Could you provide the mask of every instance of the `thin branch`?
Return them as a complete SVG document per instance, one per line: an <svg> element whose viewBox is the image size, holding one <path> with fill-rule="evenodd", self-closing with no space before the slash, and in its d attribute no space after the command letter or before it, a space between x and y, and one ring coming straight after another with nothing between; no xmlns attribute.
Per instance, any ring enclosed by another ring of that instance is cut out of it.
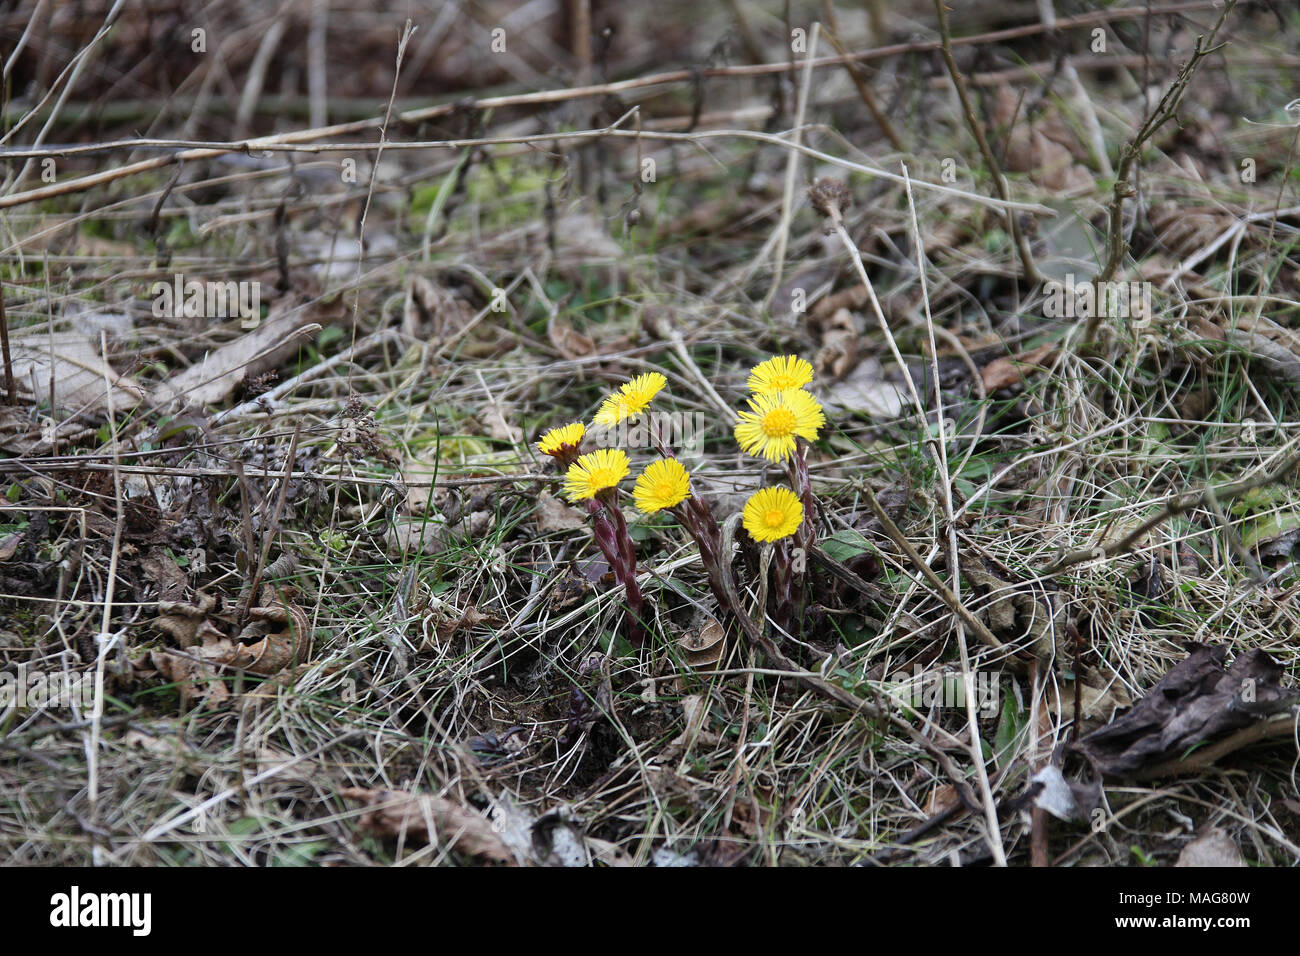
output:
<svg viewBox="0 0 1300 956"><path fill-rule="evenodd" d="M943 57L957 92L967 124L976 141L985 164L993 177L996 190L1005 204L1011 200L1009 183L1003 175L974 110L965 82L952 53L952 41L943 0L934 0L942 42L941 48ZM1027 283L1036 284L1042 279L1034 264L1028 241L1020 227L1015 215L1008 210L1006 214L1008 230L1014 241L1021 263L1023 278Z"/></svg>

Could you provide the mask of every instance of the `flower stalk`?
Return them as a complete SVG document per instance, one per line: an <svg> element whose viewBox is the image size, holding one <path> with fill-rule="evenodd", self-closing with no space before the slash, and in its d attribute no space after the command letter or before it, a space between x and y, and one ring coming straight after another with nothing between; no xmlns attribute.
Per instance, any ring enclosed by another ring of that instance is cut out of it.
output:
<svg viewBox="0 0 1300 956"><path fill-rule="evenodd" d="M791 355L774 357L755 366L750 372L748 408L737 413L734 436L743 451L784 467L790 487L762 487L745 502L742 522L752 541L770 548L771 560L763 563L769 575L766 610L776 625L787 632L801 620L808 601L807 557L815 541L816 500L812 491L808 462L810 443L816 441L826 421L821 404L805 389L813 380L813 368L806 360ZM565 476L565 496L574 504L585 502L594 540L627 595L629 640L640 646L645 635L645 597L636 581L637 553L619 504L619 484L629 473L629 455L616 448L581 454L586 425L574 423L550 430L537 445L540 451L551 456ZM662 457L650 463L636 479L633 497L637 509L648 515L667 510L696 543L710 590L721 609L743 615L731 553L724 553L723 533L710 505L692 493L691 478L664 434L650 423L649 442ZM663 375L653 371L628 380L602 402L593 423L606 428L618 426L645 411L667 382Z"/></svg>
<svg viewBox="0 0 1300 956"><path fill-rule="evenodd" d="M613 492L588 500L588 512L592 519L593 537L609 565L617 581L623 586L629 614L627 625L627 637L634 646L643 645L645 631L643 621L644 596L636 579L636 564L635 549L628 533L626 524Z"/></svg>

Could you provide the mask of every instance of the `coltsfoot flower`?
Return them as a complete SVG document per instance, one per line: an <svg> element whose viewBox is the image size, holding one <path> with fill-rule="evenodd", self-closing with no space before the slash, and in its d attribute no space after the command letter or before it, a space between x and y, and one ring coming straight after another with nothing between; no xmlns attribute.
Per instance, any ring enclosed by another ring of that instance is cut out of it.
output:
<svg viewBox="0 0 1300 956"><path fill-rule="evenodd" d="M616 449L603 449L580 456L568 469L565 479L565 496L573 503L592 498L605 489L616 487L630 470L629 458L624 451Z"/></svg>
<svg viewBox="0 0 1300 956"><path fill-rule="evenodd" d="M689 474L680 462L672 458L664 458L652 463L637 477L633 492L636 506L640 511L648 514L672 507L690 496Z"/></svg>
<svg viewBox="0 0 1300 956"><path fill-rule="evenodd" d="M815 442L820 428L826 423L822 407L810 393L797 389L753 396L748 402L752 411L738 413L739 422L734 431L737 442L746 453L757 455L774 462L787 460L794 451L796 436Z"/></svg>
<svg viewBox="0 0 1300 956"><path fill-rule="evenodd" d="M624 384L604 401L594 418L596 424L606 426L614 426L644 410L665 385L667 380L663 374L655 372L640 375Z"/></svg>
<svg viewBox="0 0 1300 956"><path fill-rule="evenodd" d="M791 536L799 528L803 518L803 507L799 499L790 489L783 487L767 487L760 490L748 499L744 507L742 517L744 527L755 540L761 542L775 541Z"/></svg>
<svg viewBox="0 0 1300 956"><path fill-rule="evenodd" d="M764 394L795 389L801 389L811 383L813 376L813 369L810 363L794 355L773 357L752 368L746 385L752 393Z"/></svg>
<svg viewBox="0 0 1300 956"><path fill-rule="evenodd" d="M582 422L568 424L554 428L545 433L537 445L540 452L553 457L561 456L566 449L576 449L581 443L586 433L586 427Z"/></svg>

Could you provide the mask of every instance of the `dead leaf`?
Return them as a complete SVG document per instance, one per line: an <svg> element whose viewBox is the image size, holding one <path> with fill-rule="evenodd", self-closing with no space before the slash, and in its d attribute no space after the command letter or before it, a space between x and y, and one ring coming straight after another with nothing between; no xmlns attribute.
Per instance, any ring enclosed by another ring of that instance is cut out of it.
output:
<svg viewBox="0 0 1300 956"><path fill-rule="evenodd" d="M179 567L174 559L161 547L153 546L139 562L139 566L149 583L157 588L157 593L160 601L175 601L181 598L189 582L188 575Z"/></svg>
<svg viewBox="0 0 1300 956"><path fill-rule="evenodd" d="M434 514L424 518L397 518L388 531L386 537L389 555L400 556L421 553L428 555L437 555L445 552L447 545L447 527L445 518L439 514Z"/></svg>
<svg viewBox="0 0 1300 956"><path fill-rule="evenodd" d="M571 323L557 314L553 314L548 321L547 330L549 340L564 359L572 361L593 355L597 349L593 339L578 332Z"/></svg>
<svg viewBox="0 0 1300 956"><path fill-rule="evenodd" d="M341 796L362 802L369 808L359 817L360 828L382 839L403 838L408 841L428 843L436 836L442 845L466 855L505 865L517 864L516 855L497 833L492 823L479 813L439 796L398 791L353 787L339 790Z"/></svg>
<svg viewBox="0 0 1300 956"><path fill-rule="evenodd" d="M1033 805L1062 820L1069 822L1086 822L1093 810L1101 804L1103 794L1100 779L1084 782L1067 780L1058 766L1049 763L1040 769L1030 780L1030 792L1033 796Z"/></svg>
<svg viewBox="0 0 1300 956"><path fill-rule="evenodd" d="M1117 711L1132 707L1132 700L1123 686L1113 679L1106 687L1100 688L1084 683L1079 692L1082 713L1085 724L1091 723L1093 727L1109 722ZM1063 682L1058 689L1056 684L1050 685L1047 692L1047 705L1049 712L1064 722L1074 718L1074 682Z"/></svg>
<svg viewBox="0 0 1300 956"><path fill-rule="evenodd" d="M689 666L697 668L711 667L720 660L725 650L725 629L715 620L711 618L698 630L684 635L678 643Z"/></svg>
<svg viewBox="0 0 1300 956"><path fill-rule="evenodd" d="M478 420L491 438L507 442L514 447L524 442L523 430L511 420L518 417L513 406L493 401L477 414Z"/></svg>
<svg viewBox="0 0 1300 956"><path fill-rule="evenodd" d="M64 420L56 425L51 419L37 415L34 408L20 406L0 405L0 449L18 455L47 455L53 453L55 441L61 449L95 439L96 429L73 419Z"/></svg>
<svg viewBox="0 0 1300 956"><path fill-rule="evenodd" d="M1054 652L1058 637L1064 633L1065 605L1040 590L1036 592L1031 585L1006 580L993 572L977 558L962 556L961 573L972 583L974 592L988 599L980 609L993 633L1020 646L1030 647L1039 659L1048 659Z"/></svg>
<svg viewBox="0 0 1300 956"><path fill-rule="evenodd" d="M298 664L306 659L310 644L310 624L304 611L295 604L285 602L249 608L250 620L233 644L228 658L220 659L204 654L219 663L263 676L269 676L292 664ZM263 590L262 600L275 599L275 592L269 587Z"/></svg>
<svg viewBox="0 0 1300 956"><path fill-rule="evenodd" d="M1260 649L1245 650L1225 669L1226 647L1192 644L1187 658L1174 665L1129 712L1071 746L1103 774L1126 775L1150 765L1180 758L1195 746L1290 707L1298 695L1279 686L1282 666Z"/></svg>
<svg viewBox="0 0 1300 956"><path fill-rule="evenodd" d="M163 614L154 623L159 629L172 636L182 648L199 644L202 639L204 626L213 627L208 620L208 615L216 605L216 598L201 591L196 593L193 602L163 600L158 603L159 611Z"/></svg>
<svg viewBox="0 0 1300 956"><path fill-rule="evenodd" d="M573 606L585 599L592 590L592 586L587 577L575 570L572 566L568 567L554 579L549 596L549 606L554 611L564 610ZM608 571L608 566L601 563Z"/></svg>
<svg viewBox="0 0 1300 956"><path fill-rule="evenodd" d="M231 696L227 682L234 672L241 671L260 676L271 676L285 668L305 660L309 649L310 627L306 614L293 603L280 600L269 585L262 590L261 605L249 609L249 621L237 637L231 638L222 627L230 628L230 623L214 616L216 599L200 591L194 603L161 601L158 608L164 613L154 622L157 627L174 638L184 651L151 650L150 662L165 678L179 685L183 700L200 699L209 704L220 704Z"/></svg>
<svg viewBox="0 0 1300 956"><path fill-rule="evenodd" d="M219 403L228 398L242 383L278 366L301 347L302 343L318 332L322 323L337 322L344 316L341 301L332 305L295 304L293 297L287 296L273 303L267 317L254 329L208 353L198 362L173 376L159 387L160 396L186 400L200 405Z"/></svg>
<svg viewBox="0 0 1300 956"><path fill-rule="evenodd" d="M481 612L471 604L462 611L449 606L446 606L439 610L435 630L438 641L443 644L459 632L484 624L490 627L499 627L505 623L504 619L494 614Z"/></svg>
<svg viewBox="0 0 1300 956"><path fill-rule="evenodd" d="M543 490L538 497L537 506L533 513L534 524L539 533L573 530L585 527L586 521L582 513L561 499L552 495L549 491Z"/></svg>
<svg viewBox="0 0 1300 956"><path fill-rule="evenodd" d="M996 126L1003 130L1006 138L1004 149L1005 168L1011 171L1028 173L1035 182L1056 193L1091 192L1096 188L1091 172L1077 160L1085 158L1087 154L1054 108L1045 109L1030 123L1025 113L1025 105L1016 89L1005 84L996 89L993 115Z"/></svg>
<svg viewBox="0 0 1300 956"><path fill-rule="evenodd" d="M820 324L822 346L815 355L813 364L819 374L840 380L858 364L858 343L860 331L859 324L848 309L841 308Z"/></svg>
<svg viewBox="0 0 1300 956"><path fill-rule="evenodd" d="M1277 380L1296 390L1300 390L1300 333L1294 332L1263 316L1242 315L1237 317L1231 326L1225 329L1226 337L1229 343L1248 352L1257 363L1265 369Z"/></svg>
<svg viewBox="0 0 1300 956"><path fill-rule="evenodd" d="M1056 348L1055 344L1049 343L1012 357L1003 357L993 360L980 371L985 391L989 393L1001 389L1017 385L1025 380L1025 372L1030 368L1041 371L1041 363L1045 362L1054 352Z"/></svg>
<svg viewBox="0 0 1300 956"><path fill-rule="evenodd" d="M410 279L403 320L403 333L417 338L421 319L429 321L432 327L431 341L438 343L444 342L464 328L473 317L473 311L451 293L424 276L414 273Z"/></svg>
<svg viewBox="0 0 1300 956"><path fill-rule="evenodd" d="M99 414L106 408L110 382L112 389L112 401L116 413L135 408L144 398L147 392L129 378L120 375L101 358L100 344L76 332L44 332L36 328L15 332L12 341L12 368L20 396L27 401L47 402L51 392L51 369L53 369L53 391L56 408L79 414Z"/></svg>
<svg viewBox="0 0 1300 956"><path fill-rule="evenodd" d="M871 359L859 364L848 377L831 385L823 394L823 404L828 412L858 412L873 418L892 419L900 415L904 406L903 392L895 385L884 379L882 367L878 361Z"/></svg>
<svg viewBox="0 0 1300 956"><path fill-rule="evenodd" d="M931 791L926 809L926 813L933 816L948 810L960 802L960 798L953 784L944 784L935 788Z"/></svg>
<svg viewBox="0 0 1300 956"><path fill-rule="evenodd" d="M1182 849L1175 867L1180 868L1205 867L1246 867L1247 865L1238 847L1225 831L1217 827L1210 827Z"/></svg>
<svg viewBox="0 0 1300 956"><path fill-rule="evenodd" d="M0 539L0 561L6 561L13 557L24 537L22 533L13 532Z"/></svg>
<svg viewBox="0 0 1300 956"><path fill-rule="evenodd" d="M177 685L182 701L187 708L193 700L200 700L212 706L217 706L229 699L231 695L225 681L200 659L189 654L183 655L167 650L151 650L149 656L153 667L169 682Z"/></svg>

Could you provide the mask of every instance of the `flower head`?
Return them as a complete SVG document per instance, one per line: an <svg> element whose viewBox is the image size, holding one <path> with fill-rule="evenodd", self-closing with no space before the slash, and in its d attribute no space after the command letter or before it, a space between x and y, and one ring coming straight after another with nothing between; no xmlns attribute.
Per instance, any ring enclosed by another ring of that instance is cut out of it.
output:
<svg viewBox="0 0 1300 956"><path fill-rule="evenodd" d="M822 177L815 181L809 188L808 192L810 200L815 209L823 216L838 218L852 204L852 195L844 182L830 177Z"/></svg>
<svg viewBox="0 0 1300 956"><path fill-rule="evenodd" d="M582 441L586 433L586 427L582 422L568 424L554 428L545 433L537 445L540 452L555 457L560 457L566 449L576 449Z"/></svg>
<svg viewBox="0 0 1300 956"><path fill-rule="evenodd" d="M596 424L608 426L616 425L645 409L657 394L666 384L665 375L656 372L639 375L623 385L603 402L594 419Z"/></svg>
<svg viewBox="0 0 1300 956"><path fill-rule="evenodd" d="M819 403L808 392L797 389L753 396L748 403L752 411L738 413L739 422L734 429L735 438L746 453L759 455L771 461L784 461L794 452L796 436L813 442L817 439L819 430L825 423L825 416Z"/></svg>
<svg viewBox="0 0 1300 956"><path fill-rule="evenodd" d="M760 490L750 497L744 507L742 516L744 527L754 539L761 542L775 541L793 535L803 521L803 508L799 499L790 489L783 487L767 487Z"/></svg>
<svg viewBox="0 0 1300 956"><path fill-rule="evenodd" d="M773 357L752 368L746 385L752 393L763 394L794 389L801 389L811 383L813 376L813 369L810 363L794 355Z"/></svg>
<svg viewBox="0 0 1300 956"><path fill-rule="evenodd" d="M619 449L603 449L580 456L566 472L564 494L572 502L593 498L602 490L615 487L628 474L630 466L627 454Z"/></svg>
<svg viewBox="0 0 1300 956"><path fill-rule="evenodd" d="M664 458L651 463L637 478L634 488L634 497L637 508L647 514L671 507L690 496L689 474L680 462L672 458Z"/></svg>

